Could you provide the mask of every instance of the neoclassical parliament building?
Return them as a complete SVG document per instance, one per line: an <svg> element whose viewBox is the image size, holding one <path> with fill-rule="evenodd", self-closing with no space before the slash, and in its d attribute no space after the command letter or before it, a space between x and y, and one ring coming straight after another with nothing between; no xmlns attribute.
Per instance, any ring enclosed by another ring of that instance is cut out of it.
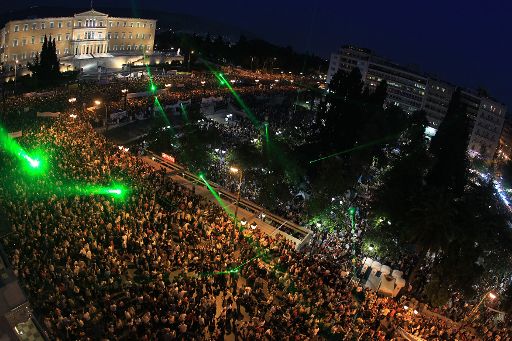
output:
<svg viewBox="0 0 512 341"><path fill-rule="evenodd" d="M36 55L40 53L45 35L55 39L57 54L61 59L76 59L99 58L118 55L141 55L145 53L149 54L153 51L156 25L156 20L148 19L111 17L107 14L91 10L68 17L15 20L7 22L0 32L0 62L6 65L12 65L16 62L23 65L33 60Z"/></svg>

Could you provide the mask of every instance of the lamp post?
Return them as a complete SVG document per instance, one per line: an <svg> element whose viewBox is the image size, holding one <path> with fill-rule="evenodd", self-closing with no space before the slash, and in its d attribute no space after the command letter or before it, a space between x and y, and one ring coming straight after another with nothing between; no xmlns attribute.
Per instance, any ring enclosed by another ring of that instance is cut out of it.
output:
<svg viewBox="0 0 512 341"><path fill-rule="evenodd" d="M124 97L124 111L126 111L127 107L127 97L128 89L124 88L126 89L122 89L121 92L123 93Z"/></svg>
<svg viewBox="0 0 512 341"><path fill-rule="evenodd" d="M463 328L469 324L473 322L474 318L472 319L471 320L471 316L477 312L479 308L484 302L487 297L491 300L493 300L497 298L496 294L494 294L491 289L491 291L486 292L482 297L480 301L470 312L463 320L461 323L461 325L457 331L458 332Z"/></svg>
<svg viewBox="0 0 512 341"><path fill-rule="evenodd" d="M484 295L478 304L478 305L473 308L468 316L468 317L474 314L478 309L484 302L486 298L488 298L492 300L496 299L497 297L491 290Z"/></svg>
<svg viewBox="0 0 512 341"><path fill-rule="evenodd" d="M235 229L237 226L237 217L238 209L240 201L242 184L243 177L243 173L242 170L236 167L231 167L230 166L229 171L234 174L239 174L239 184L238 188L237 199L235 209L234 219L235 225ZM234 228L233 230L233 240L234 238Z"/></svg>
<svg viewBox="0 0 512 341"><path fill-rule="evenodd" d="M105 103L105 131L108 131L108 119L107 106ZM102 102L99 100L95 100L94 104L98 107L100 106Z"/></svg>
<svg viewBox="0 0 512 341"><path fill-rule="evenodd" d="M14 73L14 93L16 93L17 76L17 67L18 61L16 58L15 62Z"/></svg>
<svg viewBox="0 0 512 341"><path fill-rule="evenodd" d="M188 71L190 71L190 67L191 55L194 54L194 50L192 50L189 52L188 65Z"/></svg>
<svg viewBox="0 0 512 341"><path fill-rule="evenodd" d="M206 82L207 81L203 80L199 83L201 83L203 91L203 96L205 93L205 86Z"/></svg>

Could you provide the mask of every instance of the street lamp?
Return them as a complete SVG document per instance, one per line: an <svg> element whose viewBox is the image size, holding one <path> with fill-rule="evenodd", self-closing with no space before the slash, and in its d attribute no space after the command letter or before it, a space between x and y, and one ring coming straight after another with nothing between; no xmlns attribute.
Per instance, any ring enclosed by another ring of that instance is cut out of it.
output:
<svg viewBox="0 0 512 341"><path fill-rule="evenodd" d="M16 92L17 76L17 67L18 61L16 58L15 63L14 78L14 91Z"/></svg>
<svg viewBox="0 0 512 341"><path fill-rule="evenodd" d="M492 292L493 291L489 291L483 295L479 303L471 310L469 314L466 315L461 324L461 325L457 331L458 332L459 331L467 325L471 323L475 319L472 319L464 324L464 321L468 320L471 316L477 312L479 308L484 302L486 298L493 300L497 298L497 295Z"/></svg>
<svg viewBox="0 0 512 341"><path fill-rule="evenodd" d="M126 111L127 107L127 97L128 89L124 88L126 89L122 89L121 91L124 95L124 111Z"/></svg>
<svg viewBox="0 0 512 341"><path fill-rule="evenodd" d="M70 103L75 103L76 102L76 98L72 97L74 98L69 98L68 101Z"/></svg>
<svg viewBox="0 0 512 341"><path fill-rule="evenodd" d="M104 107L105 105L105 131L108 131L108 117L107 106L105 103ZM99 100L95 100L94 102L97 107L98 107L103 103Z"/></svg>
<svg viewBox="0 0 512 341"><path fill-rule="evenodd" d="M237 196L237 200L235 208L234 220L235 224L235 229L237 225L237 217L238 209L240 201L242 184L243 177L243 173L242 170L236 167L231 166L230 168L229 166L229 171L233 174L239 174L239 183ZM233 230L233 240L234 238L234 228Z"/></svg>
<svg viewBox="0 0 512 341"><path fill-rule="evenodd" d="M190 72L190 67L191 55L194 54L195 51L193 50L189 52L188 65L188 69Z"/></svg>
<svg viewBox="0 0 512 341"><path fill-rule="evenodd" d="M203 96L205 93L205 86L206 82L207 81L203 80L199 83L201 83L203 91Z"/></svg>

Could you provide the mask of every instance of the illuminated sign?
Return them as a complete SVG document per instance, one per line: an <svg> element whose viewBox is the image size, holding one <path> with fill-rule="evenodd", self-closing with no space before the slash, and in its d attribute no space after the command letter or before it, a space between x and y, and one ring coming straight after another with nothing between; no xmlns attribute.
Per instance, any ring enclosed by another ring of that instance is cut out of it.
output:
<svg viewBox="0 0 512 341"><path fill-rule="evenodd" d="M162 153L162 158L172 163L175 163L175 158L172 156L165 153Z"/></svg>

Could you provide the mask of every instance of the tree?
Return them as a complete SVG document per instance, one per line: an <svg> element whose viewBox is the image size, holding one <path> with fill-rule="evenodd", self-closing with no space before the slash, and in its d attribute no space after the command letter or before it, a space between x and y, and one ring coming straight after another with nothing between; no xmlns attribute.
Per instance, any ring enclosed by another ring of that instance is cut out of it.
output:
<svg viewBox="0 0 512 341"><path fill-rule="evenodd" d="M45 35L41 51L39 55L35 57L33 63L29 64L29 68L40 85L53 85L60 77L60 66L56 51L56 44L54 39L49 38Z"/></svg>
<svg viewBox="0 0 512 341"><path fill-rule="evenodd" d="M375 90L370 96L370 102L374 105L380 107L382 107L386 98L387 94L387 82L386 80L382 80L377 86Z"/></svg>
<svg viewBox="0 0 512 341"><path fill-rule="evenodd" d="M465 107L461 101L461 94L460 89L457 89L452 96L445 118L441 124L436 134L432 139L429 151L431 152L434 158L434 163L427 180L429 185L441 188L445 191L453 191L456 196L460 196L464 193L464 188L467 182L468 161L467 154L467 148L469 132L469 124L466 114Z"/></svg>
<svg viewBox="0 0 512 341"><path fill-rule="evenodd" d="M512 187L512 161L509 160L502 166L501 171L501 175L505 186L509 187L508 188Z"/></svg>

